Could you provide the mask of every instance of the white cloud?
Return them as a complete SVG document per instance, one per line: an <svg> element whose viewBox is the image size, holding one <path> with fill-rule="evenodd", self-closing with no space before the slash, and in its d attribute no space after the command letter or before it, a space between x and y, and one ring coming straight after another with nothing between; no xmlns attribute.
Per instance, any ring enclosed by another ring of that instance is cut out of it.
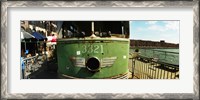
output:
<svg viewBox="0 0 200 100"><path fill-rule="evenodd" d="M147 28L147 29L155 31L161 31L162 32L166 30L164 27L157 25L152 25Z"/></svg>
<svg viewBox="0 0 200 100"><path fill-rule="evenodd" d="M157 31L162 31L160 32L167 31L177 31L178 33L179 29L179 22L177 21L162 21L166 24L162 25L156 24L157 21L153 22L151 21L149 21L147 22L152 24L150 25L149 26L147 29Z"/></svg>
<svg viewBox="0 0 200 100"><path fill-rule="evenodd" d="M156 21L147 21L147 24L156 24L158 22Z"/></svg>
<svg viewBox="0 0 200 100"><path fill-rule="evenodd" d="M145 23L144 22L143 25L139 25L135 30L134 28L134 32L131 36L131 38L137 39L148 40L156 41L165 40L166 42L175 43L179 43L179 21L145 21ZM145 26L144 24L146 24Z"/></svg>
<svg viewBox="0 0 200 100"><path fill-rule="evenodd" d="M164 22L166 25L165 26L167 30L173 30L178 31L179 29L179 21L164 21Z"/></svg>
<svg viewBox="0 0 200 100"><path fill-rule="evenodd" d="M132 25L133 23L133 21L129 21L129 25Z"/></svg>

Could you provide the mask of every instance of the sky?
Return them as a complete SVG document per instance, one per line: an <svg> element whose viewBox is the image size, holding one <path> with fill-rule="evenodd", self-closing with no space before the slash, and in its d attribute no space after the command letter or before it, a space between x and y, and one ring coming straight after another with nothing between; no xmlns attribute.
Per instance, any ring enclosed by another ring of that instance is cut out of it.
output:
<svg viewBox="0 0 200 100"><path fill-rule="evenodd" d="M141 40L147 40L156 41L165 40L165 42L172 43L179 43L179 21L131 21L130 24L130 39Z"/></svg>

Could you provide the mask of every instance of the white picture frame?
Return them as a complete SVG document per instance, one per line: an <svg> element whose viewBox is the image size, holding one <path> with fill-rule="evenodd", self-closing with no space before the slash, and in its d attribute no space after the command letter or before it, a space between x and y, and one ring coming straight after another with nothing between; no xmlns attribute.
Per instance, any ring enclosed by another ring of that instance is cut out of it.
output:
<svg viewBox="0 0 200 100"><path fill-rule="evenodd" d="M146 99L199 99L199 74L198 70L199 64L199 9L199 2L197 1L143 1L137 2L139 1L34 1L36 2L30 1L2 1L1 4L1 59L1 99L71 99L69 98L76 99L139 99L137 98ZM194 64L189 67L193 67L193 93L138 93L120 93L120 91L119 91L115 93L102 93L104 92L98 93L93 92L87 93L79 93L79 91L72 93L58 93L60 92L52 93L17 93L13 93L9 92L11 87L9 87L9 84L15 84L15 80L10 83L9 82L10 80L8 79L9 75L9 65L13 62L9 62L9 48L8 50L9 45L8 41L10 37L8 34L9 31L8 28L10 24L8 23L10 18L9 13L9 9L22 8L32 8L37 7L39 7L43 8L48 7L54 8L64 7L75 8L84 7L88 7L92 9L94 7L100 8L104 8L104 10L110 7L113 8L117 7L117 8L121 7L126 8L130 7L131 8L136 7L140 8L142 7L146 8L150 7L154 7L157 9L159 9L155 7L163 8L176 7L186 7L193 8L193 59L193 63Z"/></svg>

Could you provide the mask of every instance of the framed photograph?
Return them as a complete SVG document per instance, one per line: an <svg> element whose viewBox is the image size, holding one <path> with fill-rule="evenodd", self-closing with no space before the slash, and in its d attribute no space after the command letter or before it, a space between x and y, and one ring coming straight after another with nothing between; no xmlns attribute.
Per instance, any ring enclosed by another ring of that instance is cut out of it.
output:
<svg viewBox="0 0 200 100"><path fill-rule="evenodd" d="M185 99L199 99L199 74L198 70L199 64L199 1L104 1L13 1L2 1L1 4L1 67L1 99L94 99Z"/></svg>

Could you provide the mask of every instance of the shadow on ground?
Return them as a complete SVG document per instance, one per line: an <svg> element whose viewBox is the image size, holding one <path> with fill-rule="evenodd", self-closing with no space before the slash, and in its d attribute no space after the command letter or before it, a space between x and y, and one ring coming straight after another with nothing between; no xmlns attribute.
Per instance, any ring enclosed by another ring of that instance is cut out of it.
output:
<svg viewBox="0 0 200 100"><path fill-rule="evenodd" d="M58 79L57 71L58 67L57 62L55 59L50 61L45 61L42 65L42 67L41 67L36 71L30 74L29 77L31 79Z"/></svg>

